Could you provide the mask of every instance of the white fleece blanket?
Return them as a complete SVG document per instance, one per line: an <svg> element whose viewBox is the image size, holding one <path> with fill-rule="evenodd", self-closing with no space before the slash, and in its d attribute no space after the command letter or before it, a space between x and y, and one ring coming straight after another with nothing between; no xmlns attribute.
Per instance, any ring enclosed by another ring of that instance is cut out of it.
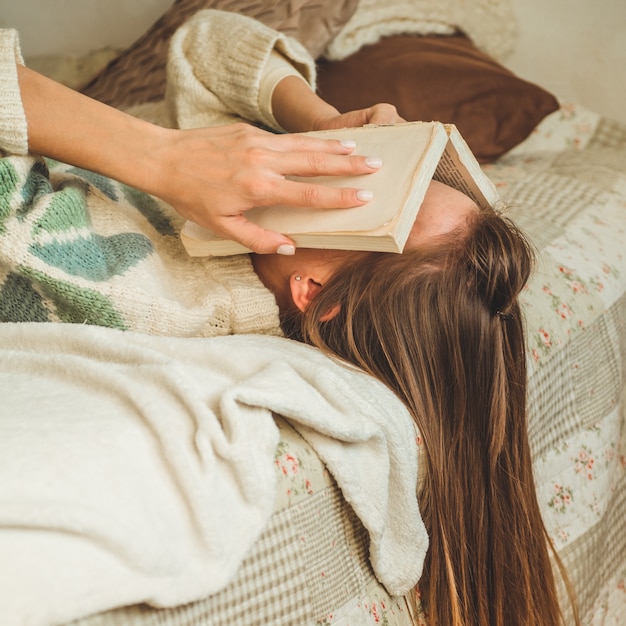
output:
<svg viewBox="0 0 626 626"><path fill-rule="evenodd" d="M274 451L279 436L271 411L285 415L320 454L370 534L372 564L377 576L392 594L406 593L419 579L428 542L415 497L417 469L415 433L410 416L394 395L372 378L332 362L310 347L279 338L241 335L212 339L188 339L153 337L97 327L48 324L5 324L0 326L0 603L3 626L54 624L124 604L146 602L156 606L171 606L196 600L225 586L272 514L275 490Z"/></svg>

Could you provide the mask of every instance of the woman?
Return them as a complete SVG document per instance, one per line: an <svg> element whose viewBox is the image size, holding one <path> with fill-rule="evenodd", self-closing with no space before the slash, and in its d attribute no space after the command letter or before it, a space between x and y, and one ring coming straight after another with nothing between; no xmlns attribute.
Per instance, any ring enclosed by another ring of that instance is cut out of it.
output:
<svg viewBox="0 0 626 626"><path fill-rule="evenodd" d="M338 192L287 183L286 174L364 174L380 166L376 159L349 157L351 146L287 136L275 136L243 126L185 131L159 129L79 97L18 66L22 103L10 100L3 110L3 148L19 154L11 169L17 177L23 165L30 207L37 207L43 195L72 191L77 215L84 207L98 229L98 209L106 213L108 187L97 181L83 194L72 182L78 173L61 169L61 181L48 180L40 161L25 162L26 120L30 150L110 176L169 202L181 213L259 252L288 252L226 260L190 261L172 252L173 239L149 239L162 261L150 277L174 285L166 295L178 306L157 306L158 297L131 275L132 295L122 291L114 302L86 301L84 280L98 281L72 265L71 306L94 315L92 323L116 325L117 306L129 308L118 321L138 331L209 335L233 332L278 332L279 317L284 333L354 364L384 381L406 403L423 437L428 471L419 499L431 542L418 594L429 624L442 626L491 625L554 625L562 623L546 534L535 495L526 424L526 381L524 332L518 297L531 271L532 255L528 244L513 225L492 211L480 210L462 194L435 182L431 185L403 255L333 251L294 250L292 242L277 233L260 232L244 220L244 210L259 203L286 202L316 206L352 206L368 199L356 189ZM288 73L269 89L271 106L254 119L292 131L398 120L394 110L384 106L342 115L318 99L299 76ZM233 41L254 41L256 36L311 73L310 62L295 43L239 17L202 14L181 29L174 40L170 76L175 84L203 78L202 70L188 74L191 50L202 50L223 32L233 33ZM214 96L209 75L202 89L192 90L199 100L184 108L184 89L169 93L171 124L195 126L209 115L216 121ZM44 242L32 240L27 251L36 258L22 280L31 281L31 310L38 294L41 306L67 288L53 271L48 273L58 290L41 278L43 271L36 263L53 258ZM128 271L106 265L100 280L115 285ZM7 141L10 111L23 121L14 144ZM58 300L53 307L56 318L73 322L69 303ZM17 223L29 222L24 212L5 220L5 233ZM206 300L196 294L203 281L221 285L208 289ZM149 217L144 206L132 223L138 229ZM31 226L41 228L49 211L48 204ZM3 203L5 219L15 198L25 194L14 193ZM13 294L21 278L13 265L4 271L14 277ZM155 322L144 323L152 308L158 309ZM239 109L241 118L249 103L242 94ZM16 88L8 70L3 83ZM3 69L11 66L4 45ZM264 72L266 56L258 64ZM12 180L7 168L4 181Z"/></svg>
<svg viewBox="0 0 626 626"><path fill-rule="evenodd" d="M314 63L298 43L239 15L213 13L213 20L194 20L178 34L172 57L172 77L165 124L191 129L166 128L141 120L84 97L23 67L16 32L3 30L0 36L0 82L2 89L0 144L6 155L0 166L4 204L0 217L0 264L4 285L0 290L0 321L59 321L105 325L155 334L209 336L237 333L280 334L276 301L258 280L247 255L225 260L215 259L189 260L176 235L184 217L197 221L260 252L294 253L294 244L287 236L262 230L245 219L245 211L255 205L282 203L322 207L363 205L370 198L364 189L335 190L317 185L290 182L286 176L367 174L381 166L376 158L349 156L355 146L292 135L276 135L244 123L230 108L237 106L253 119L277 129L297 130L399 120L394 108L382 105L343 115L319 99L290 63L278 55L278 68L267 63L274 47L301 63L314 81ZM218 59L223 33L232 33L241 54L228 54L228 62L213 65L206 86L198 81L189 56L195 49L200 59ZM254 89L228 85L228 78L234 75ZM70 167L43 161L38 153L76 167ZM215 83L222 86L219 99L208 90ZM187 38L201 42L192 48L185 43ZM202 41L210 42L209 51L201 48Z"/></svg>
<svg viewBox="0 0 626 626"><path fill-rule="evenodd" d="M431 541L419 590L422 607L429 625L530 625L543 626L563 624L551 561L553 557L567 586L567 579L557 555L551 552L536 497L527 431L525 334L518 297L529 277L534 259L528 242L511 222L494 212L482 210L461 193L435 182L430 188L402 255L379 253L350 253L299 251L290 258L256 256L254 265L266 284L274 288L281 310L285 335L312 344L332 356L348 361L386 383L408 406L422 437L428 470L418 501ZM299 263L299 255L314 257Z"/></svg>
<svg viewBox="0 0 626 626"><path fill-rule="evenodd" d="M294 319L293 309L286 323L288 333L354 364L386 383L407 405L422 435L428 472L418 501L431 541L419 590L428 625L554 625L563 623L551 563L551 555L566 578L557 556L551 552L536 497L527 431L525 339L518 294L528 279L532 258L528 245L512 224L491 212L475 211L467 225L400 256L374 255L334 274L308 308ZM329 310L339 311L331 320L326 319Z"/></svg>

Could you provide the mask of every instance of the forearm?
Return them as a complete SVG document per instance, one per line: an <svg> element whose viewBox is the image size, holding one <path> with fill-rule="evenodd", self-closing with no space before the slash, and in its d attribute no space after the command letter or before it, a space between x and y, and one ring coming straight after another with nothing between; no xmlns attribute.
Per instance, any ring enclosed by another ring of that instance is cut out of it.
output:
<svg viewBox="0 0 626 626"><path fill-rule="evenodd" d="M367 202L370 196L357 188L332 188L313 183L293 182L290 177L357 176L375 171L380 165L364 156L351 156L352 146L338 141L328 141L295 134L277 135L244 124L185 130L160 128L84 96L20 65L17 76L28 129L29 150L109 177L151 194L167 202L183 216L209 228L221 236L234 239L256 252L293 251L293 242L284 235L263 230L246 219L245 212L252 207L280 204L325 208L358 206ZM277 104L286 127L301 130L316 128L317 118L330 114L332 108L318 98L300 78L291 76L298 84L278 86ZM351 125L340 115L337 124Z"/></svg>
<svg viewBox="0 0 626 626"><path fill-rule="evenodd" d="M362 126L368 124L392 124L404 122L393 105L382 103L376 104L368 108L342 113L318 96L306 83L296 76L287 76L280 81L274 89L272 97L272 109L277 122L288 132L302 132L316 130L326 130Z"/></svg>
<svg viewBox="0 0 626 626"><path fill-rule="evenodd" d="M339 116L338 110L319 97L304 80L295 76L287 76L276 85L272 97L272 107L274 116L282 128L289 132L302 132L321 129L323 120Z"/></svg>
<svg viewBox="0 0 626 626"><path fill-rule="evenodd" d="M144 190L150 190L155 172L155 157L167 131L91 99L71 89L53 81L23 66L18 66L18 76L27 123L29 148L32 152L99 173Z"/></svg>

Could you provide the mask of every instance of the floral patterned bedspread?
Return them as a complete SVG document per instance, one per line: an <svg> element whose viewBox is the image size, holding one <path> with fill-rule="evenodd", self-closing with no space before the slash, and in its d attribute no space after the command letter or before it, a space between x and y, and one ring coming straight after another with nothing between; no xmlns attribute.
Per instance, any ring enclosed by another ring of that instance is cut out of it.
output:
<svg viewBox="0 0 626 626"><path fill-rule="evenodd" d="M530 424L539 499L550 535L565 563L577 593L584 625L626 624L626 430L624 426L626 373L626 128L579 107L563 104L560 110L544 120L528 140L485 169L508 204L511 217L530 235L539 253L539 266L523 297L529 342L530 395Z"/></svg>
<svg viewBox="0 0 626 626"><path fill-rule="evenodd" d="M523 297L529 343L530 396L530 428L539 498L549 532L567 568L576 590L584 626L606 626L626 623L626 431L624 424L626 341L626 128L578 107L566 105L546 119L529 139L486 169L510 208L510 214L534 241L541 262ZM392 598L374 577L368 561L366 533L317 455L289 424L277 417L282 437L275 456L275 468L279 477L275 515L229 587L206 600L174 609L158 610L145 606L128 607L75 622L74 626L159 625L165 626L236 625L369 625L406 626L412 623L405 598Z"/></svg>

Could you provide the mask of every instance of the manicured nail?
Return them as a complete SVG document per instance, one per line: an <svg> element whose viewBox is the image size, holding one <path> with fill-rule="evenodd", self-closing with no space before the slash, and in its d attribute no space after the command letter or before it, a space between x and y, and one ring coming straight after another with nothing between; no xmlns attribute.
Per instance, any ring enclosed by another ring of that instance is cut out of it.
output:
<svg viewBox="0 0 626 626"><path fill-rule="evenodd" d="M283 244L278 247L278 248L276 252L277 254L284 255L294 255L295 253L295 246L294 246L290 244Z"/></svg>
<svg viewBox="0 0 626 626"><path fill-rule="evenodd" d="M382 159L375 157L367 157L366 159L366 163L370 168L377 169L381 167L382 165Z"/></svg>
<svg viewBox="0 0 626 626"><path fill-rule="evenodd" d="M373 198L373 192L369 190L359 190L356 195L359 200L367 202L372 200Z"/></svg>
<svg viewBox="0 0 626 626"><path fill-rule="evenodd" d="M356 146L356 142L352 140L342 140L341 143L344 147L350 149L354 149Z"/></svg>

